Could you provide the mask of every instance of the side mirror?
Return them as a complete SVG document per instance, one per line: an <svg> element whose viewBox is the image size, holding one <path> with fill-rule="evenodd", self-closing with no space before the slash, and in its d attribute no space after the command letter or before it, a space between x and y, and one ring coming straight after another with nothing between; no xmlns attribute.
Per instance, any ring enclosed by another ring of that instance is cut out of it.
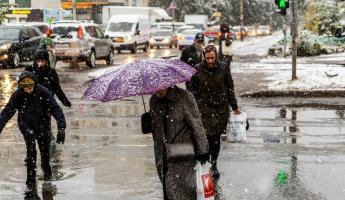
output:
<svg viewBox="0 0 345 200"><path fill-rule="evenodd" d="M135 35L140 35L140 30L137 30L135 33Z"/></svg>
<svg viewBox="0 0 345 200"><path fill-rule="evenodd" d="M110 38L109 35L105 35L105 38L108 39Z"/></svg>

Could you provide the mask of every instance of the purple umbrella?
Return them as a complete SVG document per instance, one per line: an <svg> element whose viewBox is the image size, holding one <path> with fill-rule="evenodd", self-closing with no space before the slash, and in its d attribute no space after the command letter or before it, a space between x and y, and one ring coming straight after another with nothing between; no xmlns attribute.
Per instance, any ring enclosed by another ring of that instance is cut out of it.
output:
<svg viewBox="0 0 345 200"><path fill-rule="evenodd" d="M128 64L121 65L117 68L95 79L87 89L83 98L105 102L122 98L133 96L153 94L161 90L183 82L189 81L193 75L198 71L186 63L176 59L165 60L161 59L155 59L151 60L145 60L135 61Z"/></svg>

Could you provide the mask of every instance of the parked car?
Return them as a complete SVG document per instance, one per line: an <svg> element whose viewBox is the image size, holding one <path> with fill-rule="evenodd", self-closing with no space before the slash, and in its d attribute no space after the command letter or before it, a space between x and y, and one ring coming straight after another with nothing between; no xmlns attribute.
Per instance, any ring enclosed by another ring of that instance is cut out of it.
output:
<svg viewBox="0 0 345 200"><path fill-rule="evenodd" d="M177 40L181 40L182 38L182 32L186 30L192 29L195 27L191 26L182 26L178 28L175 32L177 36Z"/></svg>
<svg viewBox="0 0 345 200"><path fill-rule="evenodd" d="M149 46L150 32L149 17L144 15L113 15L108 22L105 34L112 38L116 49L117 49L118 53L121 53L121 50L130 50L134 55L138 49L143 49L144 53L148 50Z"/></svg>
<svg viewBox="0 0 345 200"><path fill-rule="evenodd" d="M0 63L9 67L18 67L22 61L27 60L33 60L35 52L39 46L40 42L43 37L40 31L35 27L31 25L4 25L0 27Z"/></svg>
<svg viewBox="0 0 345 200"><path fill-rule="evenodd" d="M188 29L184 31L181 33L181 37L182 36L180 40L178 40L178 48L181 50L187 46L193 45L195 36L197 33L201 33L203 31L200 29Z"/></svg>
<svg viewBox="0 0 345 200"><path fill-rule="evenodd" d="M57 60L68 61L86 61L87 66L91 68L96 66L96 59L105 59L107 64L109 65L113 64L114 60L114 48L111 39L107 36L105 36L104 32L97 25L93 23L75 21L63 21L52 24L51 28L53 33L57 35L54 39L55 45L55 53L57 57Z"/></svg>
<svg viewBox="0 0 345 200"><path fill-rule="evenodd" d="M164 30L157 30L153 33L152 33L150 41L151 48L155 47L159 48L162 46L167 46L171 49L174 45L177 49L177 39L175 33L174 34L171 30L167 30L163 29Z"/></svg>

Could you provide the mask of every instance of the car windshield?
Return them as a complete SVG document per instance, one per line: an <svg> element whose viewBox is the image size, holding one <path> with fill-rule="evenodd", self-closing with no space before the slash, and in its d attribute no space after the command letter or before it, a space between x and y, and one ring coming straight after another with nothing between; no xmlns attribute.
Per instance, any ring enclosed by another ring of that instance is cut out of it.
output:
<svg viewBox="0 0 345 200"><path fill-rule="evenodd" d="M126 22L119 22L117 23L110 23L108 30L108 31L115 32L130 32L132 29L134 23Z"/></svg>
<svg viewBox="0 0 345 200"><path fill-rule="evenodd" d="M160 32L156 32L151 35L155 36L170 36L171 34L171 32L165 31L158 31Z"/></svg>
<svg viewBox="0 0 345 200"><path fill-rule="evenodd" d="M191 29L190 27L188 28L180 28L175 32L180 33L181 33L186 30Z"/></svg>
<svg viewBox="0 0 345 200"><path fill-rule="evenodd" d="M60 26L62 27L54 27L52 30L52 32L58 35L66 35L72 32L77 32L77 27L73 27L69 26L70 27L66 27Z"/></svg>
<svg viewBox="0 0 345 200"><path fill-rule="evenodd" d="M20 30L19 28L7 28L5 29L0 29L0 40L11 40L18 39Z"/></svg>
<svg viewBox="0 0 345 200"><path fill-rule="evenodd" d="M196 35L196 34L201 32L202 31L190 30L186 30L181 33L184 35Z"/></svg>

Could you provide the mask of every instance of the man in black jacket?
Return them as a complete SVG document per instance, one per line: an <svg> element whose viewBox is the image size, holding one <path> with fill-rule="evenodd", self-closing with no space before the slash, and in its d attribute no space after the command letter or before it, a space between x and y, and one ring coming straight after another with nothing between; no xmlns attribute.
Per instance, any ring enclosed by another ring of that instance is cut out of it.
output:
<svg viewBox="0 0 345 200"><path fill-rule="evenodd" d="M219 173L217 167L217 160L220 149L220 140L221 134L226 134L226 128L229 116L229 106L231 106L235 114L239 114L240 110L235 97L234 86L229 66L225 63L217 60L217 49L212 45L204 47L204 55L205 61L195 66L199 70L192 78L190 84L189 91L193 94L197 101L206 133L208 138L209 146L209 151L211 155L212 170L214 177L219 177Z"/></svg>
<svg viewBox="0 0 345 200"><path fill-rule="evenodd" d="M184 49L183 50L181 55L180 60L192 66L193 67L198 64L202 62L203 51L203 47L202 46L204 43L204 35L201 33L197 33L195 36L194 42L193 45L189 46ZM190 82L186 82L186 85L187 91L190 85Z"/></svg>
<svg viewBox="0 0 345 200"><path fill-rule="evenodd" d="M56 119L58 130L57 138L56 142L63 144L65 139L65 132L66 124L64 115L61 108L57 103L50 92L44 87L36 83L34 74L30 72L25 71L19 76L18 84L19 88L12 94L10 99L0 114L0 134L6 124L14 115L18 110L18 125L26 143L27 153L26 157L27 175L26 183L27 187L25 194L30 196L36 193L36 162L37 158L36 145L36 140L40 150L41 160L41 166L44 173L44 180L48 182L51 181L52 176L49 151L51 138L51 114Z"/></svg>
<svg viewBox="0 0 345 200"><path fill-rule="evenodd" d="M49 54L47 50L43 48L36 50L33 66L27 67L24 71L29 71L35 74L37 79L37 83L45 87L50 91L52 92L53 96L56 94L59 100L67 107L71 107L71 103L66 96L62 89L60 85L58 74L57 75L56 70L50 67L49 58Z"/></svg>

